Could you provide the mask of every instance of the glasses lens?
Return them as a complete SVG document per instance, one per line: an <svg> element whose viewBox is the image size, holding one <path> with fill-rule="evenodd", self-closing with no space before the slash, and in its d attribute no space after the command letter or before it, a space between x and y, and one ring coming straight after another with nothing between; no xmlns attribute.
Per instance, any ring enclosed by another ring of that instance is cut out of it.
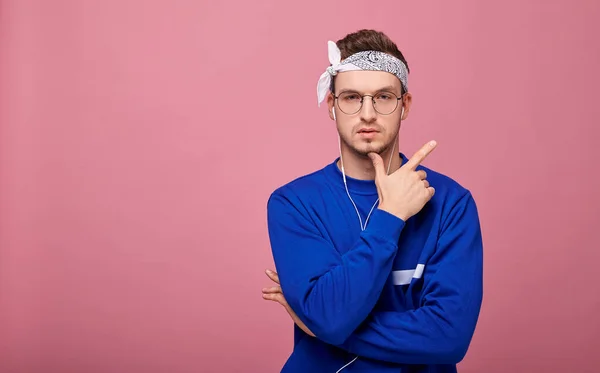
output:
<svg viewBox="0 0 600 373"><path fill-rule="evenodd" d="M388 92L380 92L373 97L375 110L381 114L386 115L390 114L395 111L398 105L398 98L394 93ZM347 114L354 114L361 110L362 104L362 96L355 92L343 92L338 97L338 105L341 111ZM368 95L366 99L370 99Z"/></svg>
<svg viewBox="0 0 600 373"><path fill-rule="evenodd" d="M396 108L398 104L398 97L394 94L390 92L382 92L377 94L374 98L375 105L375 109L380 113L386 115L392 113Z"/></svg>
<svg viewBox="0 0 600 373"><path fill-rule="evenodd" d="M341 111L347 114L353 114L359 111L361 107L362 103L362 97L358 93L350 92L343 92L338 97L338 105Z"/></svg>

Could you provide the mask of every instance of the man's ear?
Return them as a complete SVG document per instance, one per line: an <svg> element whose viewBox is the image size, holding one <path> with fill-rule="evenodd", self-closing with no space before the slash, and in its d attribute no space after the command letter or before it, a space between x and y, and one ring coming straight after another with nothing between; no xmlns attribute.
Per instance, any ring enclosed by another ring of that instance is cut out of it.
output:
<svg viewBox="0 0 600 373"><path fill-rule="evenodd" d="M402 103L404 110L404 112L401 118L401 120L405 120L407 118L410 111L411 106L412 102L412 95L408 92L403 95Z"/></svg>
<svg viewBox="0 0 600 373"><path fill-rule="evenodd" d="M335 99L332 92L330 90L329 92L326 99L327 99L327 102L330 119L335 120L334 114L333 112L335 103Z"/></svg>

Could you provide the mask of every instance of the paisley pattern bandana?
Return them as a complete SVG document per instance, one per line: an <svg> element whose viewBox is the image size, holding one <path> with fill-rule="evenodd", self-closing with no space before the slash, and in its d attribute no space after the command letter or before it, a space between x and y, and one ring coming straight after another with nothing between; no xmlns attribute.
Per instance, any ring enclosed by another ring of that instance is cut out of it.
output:
<svg viewBox="0 0 600 373"><path fill-rule="evenodd" d="M398 77L402 85L404 93L408 91L407 81L408 73L406 65L399 59L391 55L378 51L363 51L356 53L341 61L341 53L335 42L329 40L328 45L328 52L330 65L319 79L317 86L318 103L319 107L331 86L331 82L334 76L339 72L358 70L364 70L383 71L388 72Z"/></svg>

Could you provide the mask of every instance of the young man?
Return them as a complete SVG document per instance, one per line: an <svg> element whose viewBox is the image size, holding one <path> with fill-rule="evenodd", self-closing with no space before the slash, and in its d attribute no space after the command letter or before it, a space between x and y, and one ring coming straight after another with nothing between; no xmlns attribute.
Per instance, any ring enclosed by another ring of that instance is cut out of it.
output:
<svg viewBox="0 0 600 373"><path fill-rule="evenodd" d="M371 30L360 30L335 43L329 42L330 65L317 83L319 104L326 98L331 119L335 121L339 135L340 157L320 170L298 178L274 191L268 201L268 229L277 273L267 271L269 278L281 285L263 289L264 299L277 301L284 306L295 322L294 350L281 371L290 373L347 372L457 372L456 366L465 356L478 319L482 298L482 238L476 205L470 192L449 177L425 167L421 163L436 146L435 142L426 143L411 159L396 150L400 125L410 111L411 95L408 91L408 65L397 47L385 34Z"/></svg>

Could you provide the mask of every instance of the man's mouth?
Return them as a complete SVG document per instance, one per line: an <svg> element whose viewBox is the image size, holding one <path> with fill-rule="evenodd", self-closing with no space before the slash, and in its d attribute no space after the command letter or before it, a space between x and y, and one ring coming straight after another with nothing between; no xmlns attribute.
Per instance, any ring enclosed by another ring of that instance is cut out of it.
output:
<svg viewBox="0 0 600 373"><path fill-rule="evenodd" d="M378 133L378 132L376 129L372 128L363 128L358 131L359 136L360 136L363 138L371 138L375 137Z"/></svg>

